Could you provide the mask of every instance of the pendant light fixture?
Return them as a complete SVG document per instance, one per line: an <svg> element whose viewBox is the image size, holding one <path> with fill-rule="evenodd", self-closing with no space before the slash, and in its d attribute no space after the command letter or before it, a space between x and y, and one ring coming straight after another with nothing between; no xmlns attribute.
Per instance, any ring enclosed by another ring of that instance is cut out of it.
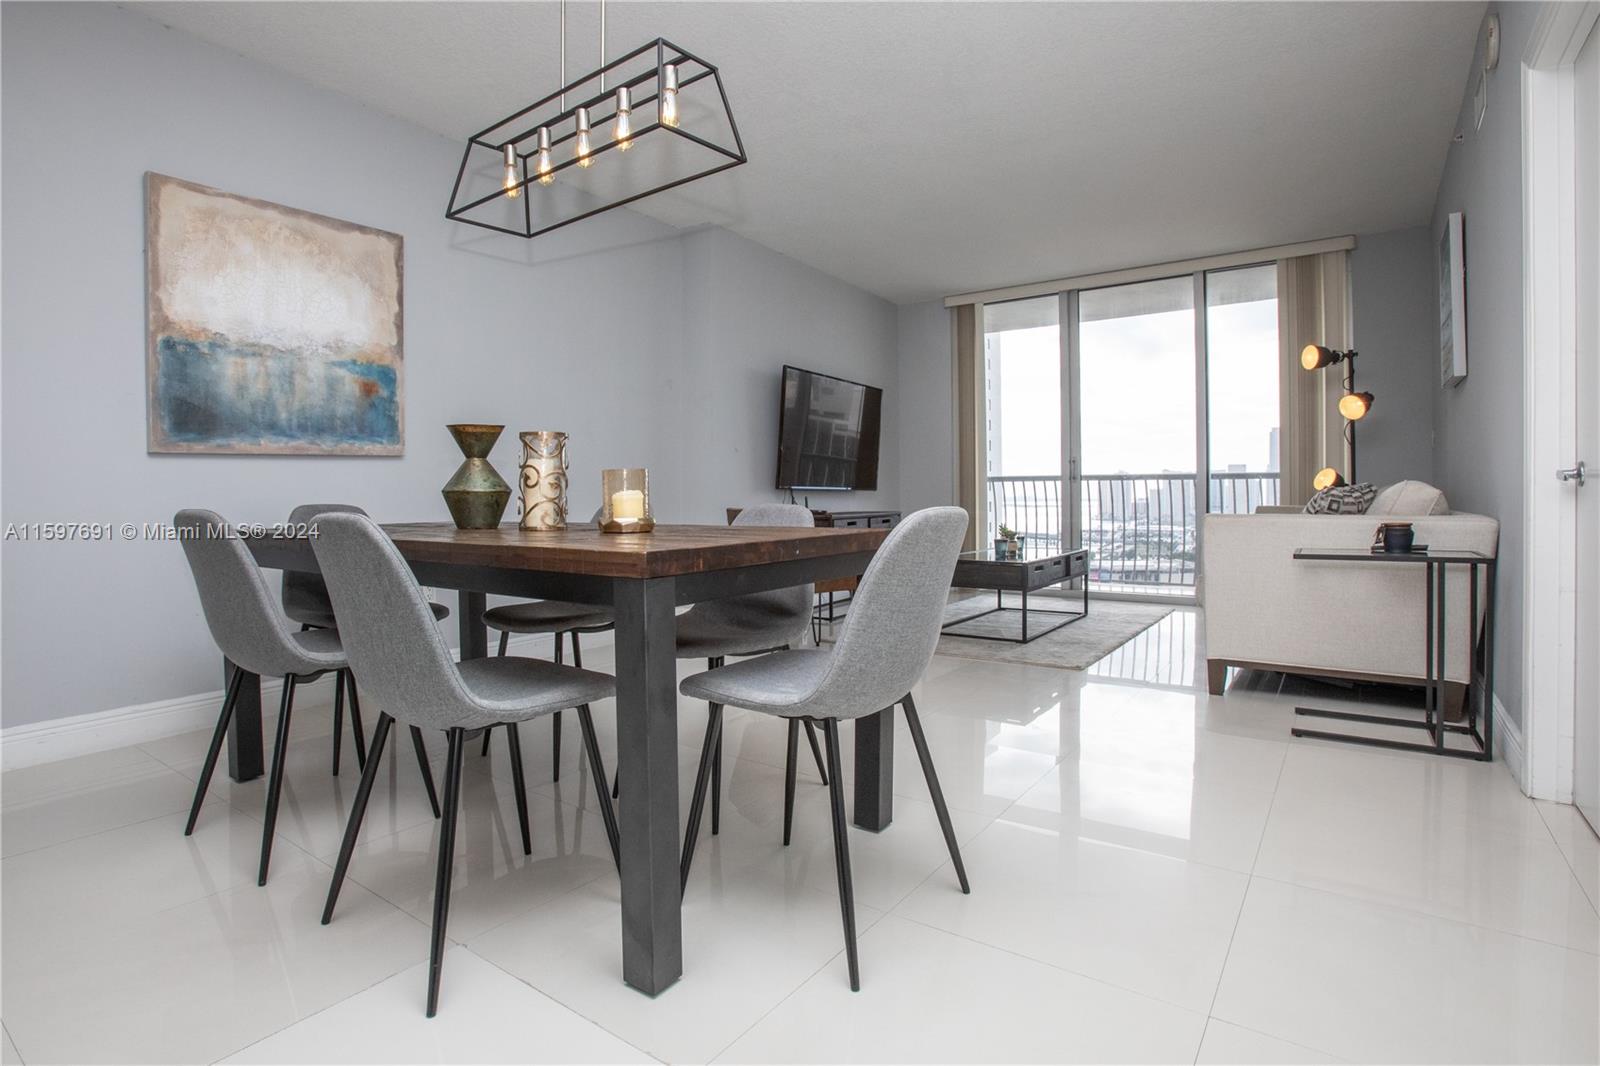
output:
<svg viewBox="0 0 1600 1066"><path fill-rule="evenodd" d="M446 212L450 220L530 238L748 161L717 67L659 37L612 61L606 59L606 2L600 1L600 67L569 82L566 75L566 0L560 6L560 85L555 91L468 138Z"/></svg>

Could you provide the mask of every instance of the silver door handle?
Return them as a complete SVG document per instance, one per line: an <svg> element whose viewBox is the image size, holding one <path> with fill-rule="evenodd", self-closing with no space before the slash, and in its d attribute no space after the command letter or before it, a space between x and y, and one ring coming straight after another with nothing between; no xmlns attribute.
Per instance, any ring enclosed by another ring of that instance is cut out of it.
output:
<svg viewBox="0 0 1600 1066"><path fill-rule="evenodd" d="M1556 473L1557 478L1563 482L1574 481L1581 487L1586 483L1586 472L1585 463L1580 460L1574 468L1558 469Z"/></svg>

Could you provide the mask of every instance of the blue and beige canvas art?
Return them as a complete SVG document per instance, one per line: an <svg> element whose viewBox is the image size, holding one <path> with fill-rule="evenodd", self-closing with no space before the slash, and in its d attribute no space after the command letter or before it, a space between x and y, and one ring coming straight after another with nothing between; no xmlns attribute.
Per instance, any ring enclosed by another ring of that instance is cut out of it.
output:
<svg viewBox="0 0 1600 1066"><path fill-rule="evenodd" d="M329 455L399 455L403 445L402 238L393 234L151 173L146 175L148 448L152 452Z"/></svg>

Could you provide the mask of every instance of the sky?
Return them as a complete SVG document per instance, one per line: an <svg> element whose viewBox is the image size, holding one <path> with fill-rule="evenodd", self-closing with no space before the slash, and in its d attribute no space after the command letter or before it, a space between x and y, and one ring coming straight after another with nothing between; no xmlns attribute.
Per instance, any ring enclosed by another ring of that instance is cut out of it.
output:
<svg viewBox="0 0 1600 1066"><path fill-rule="evenodd" d="M1193 311L1183 310L1086 322L1080 328L1083 474L1186 472L1195 470L1195 376ZM1208 310L1210 434L1212 468L1222 471L1237 463L1250 471L1269 470L1269 430L1278 424L1278 352L1276 300L1214 306ZM999 434L1002 459L993 473L1000 476L1060 475L1060 329L1052 325L988 335L997 342L1001 371Z"/></svg>

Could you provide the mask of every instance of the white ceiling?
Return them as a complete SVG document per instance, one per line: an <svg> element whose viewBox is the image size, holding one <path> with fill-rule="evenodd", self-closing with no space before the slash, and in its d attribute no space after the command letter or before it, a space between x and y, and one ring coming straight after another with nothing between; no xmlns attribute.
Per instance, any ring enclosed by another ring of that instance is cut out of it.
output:
<svg viewBox="0 0 1600 1066"><path fill-rule="evenodd" d="M607 9L611 55L662 35L720 66L751 163L634 206L676 226L716 223L895 302L1205 254L1426 223L1460 104L1484 3L1452 3L637 3L615 2ZM556 4L463 2L163 3L129 4L156 19L459 140L554 89L557 83ZM569 72L598 65L598 5L569 4Z"/></svg>

